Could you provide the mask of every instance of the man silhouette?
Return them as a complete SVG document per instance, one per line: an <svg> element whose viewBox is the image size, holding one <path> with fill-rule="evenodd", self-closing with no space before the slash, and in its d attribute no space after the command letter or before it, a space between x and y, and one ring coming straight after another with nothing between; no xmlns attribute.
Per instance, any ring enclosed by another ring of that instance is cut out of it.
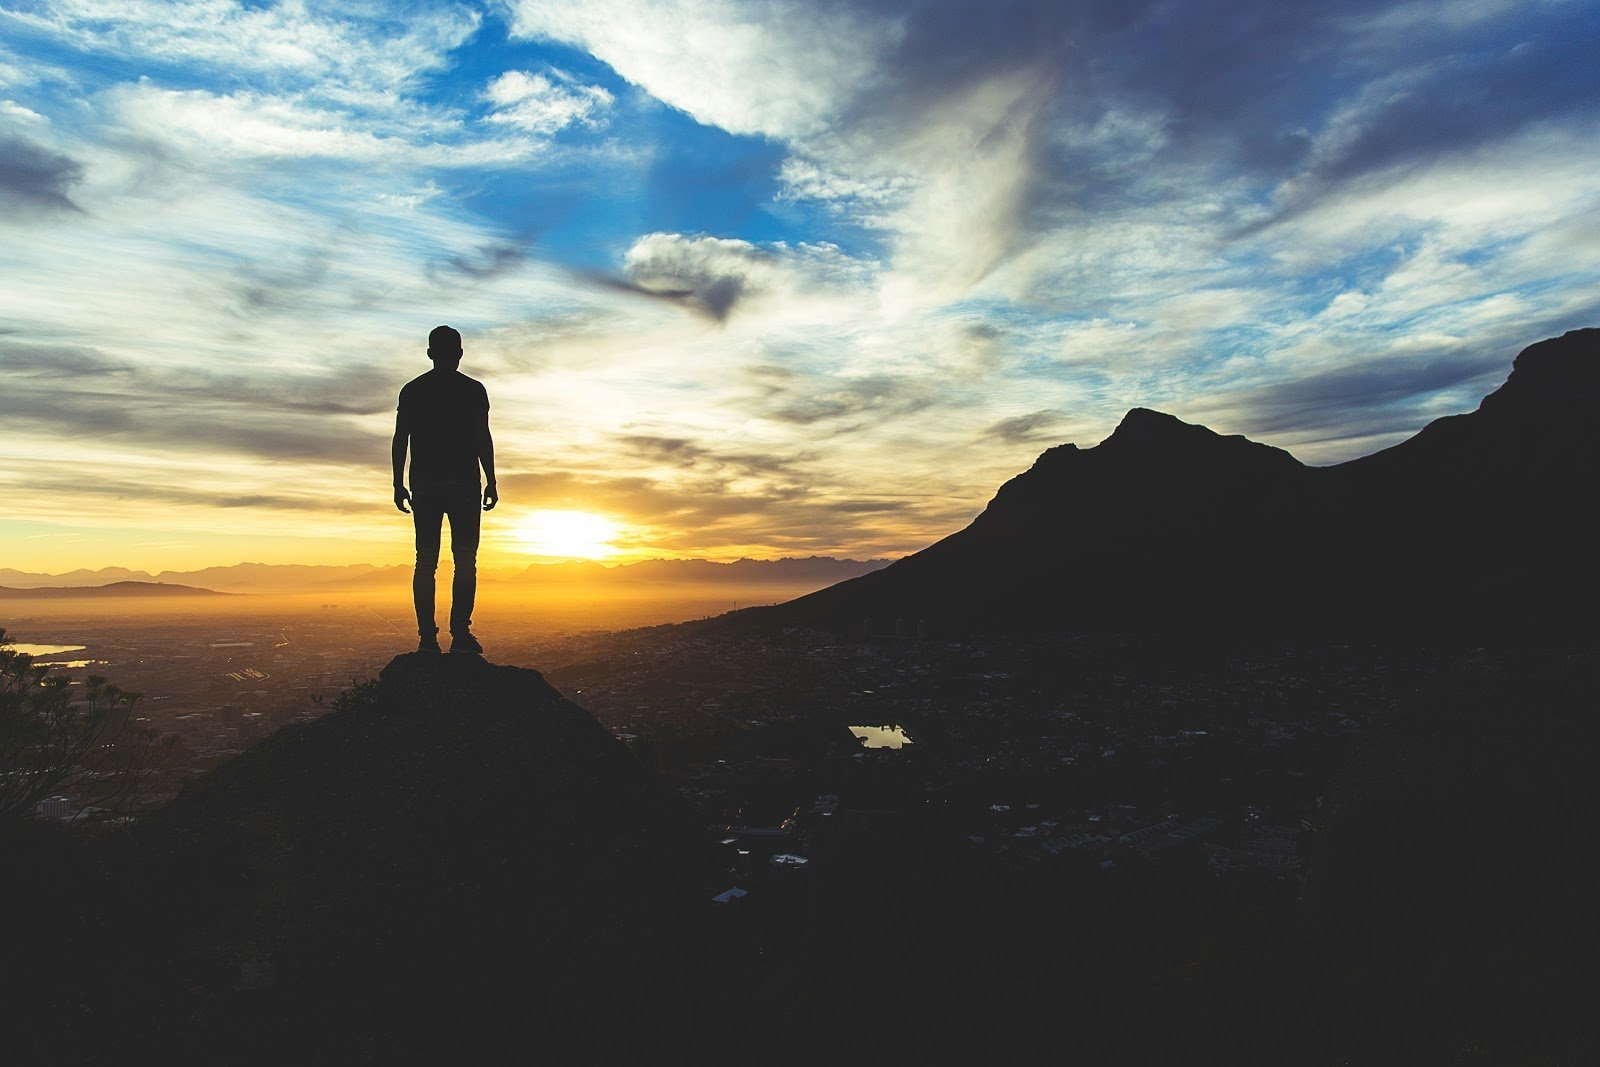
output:
<svg viewBox="0 0 1600 1067"><path fill-rule="evenodd" d="M448 515L454 568L450 614L451 652L483 653L483 647L469 630L476 591L476 555L480 537L481 511L492 510L498 502L492 441L488 423L489 400L483 384L457 372L464 350L459 332L446 324L431 330L427 352L435 368L407 383L400 392L392 451L394 502L399 511L413 513L416 543L413 593L419 633L419 652L440 652L434 617L436 572L441 544L442 520ZM408 442L411 456L409 493L404 480ZM487 481L480 489L479 464Z"/></svg>

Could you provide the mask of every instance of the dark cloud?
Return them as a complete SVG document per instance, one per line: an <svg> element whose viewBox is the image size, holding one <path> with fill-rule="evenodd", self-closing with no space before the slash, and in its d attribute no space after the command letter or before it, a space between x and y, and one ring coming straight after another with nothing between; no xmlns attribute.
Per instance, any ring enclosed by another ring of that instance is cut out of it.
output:
<svg viewBox="0 0 1600 1067"><path fill-rule="evenodd" d="M899 376L875 375L846 379L805 379L802 387L783 390L765 413L767 417L794 424L805 425L864 416L875 416L881 422L915 413L937 405L938 398L932 385L925 380Z"/></svg>
<svg viewBox="0 0 1600 1067"><path fill-rule="evenodd" d="M1476 384L1486 394L1506 376L1508 367L1504 349L1485 347L1481 350L1437 355L1409 360L1369 360L1302 378L1216 398L1217 418L1246 434L1305 433L1327 432L1321 439L1370 437L1414 428L1430 416L1422 414L1428 400L1443 392Z"/></svg>
<svg viewBox="0 0 1600 1067"><path fill-rule="evenodd" d="M89 471L72 485L73 493L94 497L122 500L146 506L166 504L232 508L269 507L300 511L325 512L346 512L349 503L341 498L322 495L296 495L276 493L228 494L205 488L191 488L166 484L133 481L105 475L99 471Z"/></svg>
<svg viewBox="0 0 1600 1067"><path fill-rule="evenodd" d="M628 452L641 458L672 464L681 469L709 471L719 475L751 478L796 477L796 464L814 458L813 453L790 457L748 452L721 451L698 444L686 438L649 435L623 435L616 440Z"/></svg>
<svg viewBox="0 0 1600 1067"><path fill-rule="evenodd" d="M118 437L119 446L134 444L190 456L208 456L247 455L264 459L337 464L362 461L379 462L388 438L341 420L229 402L215 402L204 408L190 401L106 391L49 387L0 389L0 415L9 427L28 427L88 443Z"/></svg>
<svg viewBox="0 0 1600 1067"><path fill-rule="evenodd" d="M1053 436L1047 431L1061 423L1064 417L1062 412L1051 410L1042 410L998 421L987 428L983 433L984 437L997 439L1009 444L1036 443L1054 440Z"/></svg>
<svg viewBox="0 0 1600 1067"><path fill-rule="evenodd" d="M1587 121L1600 107L1600 79L1594 75L1595 16L1591 5L1521 5L1449 21L1426 7L1379 0L1202 0L1177 5L1151 0L1001 0L978 7L965 0L861 0L849 6L900 22L905 30L876 87L858 97L841 121L860 141L888 143L928 121L946 102L1002 77L1026 86L1024 107L995 117L996 127L1027 138L1025 190L1012 223L1015 244L1030 242L1064 214L1135 206L1161 194L1172 174L1183 169L1233 175L1269 188L1295 177L1297 209L1360 176L1489 145L1541 122ZM1093 130L1108 115L1124 121L1154 116L1162 123L1148 142L1113 150L1093 137L1083 142L1062 132ZM1359 100L1366 110L1353 137L1312 161L1310 147L1331 118Z"/></svg>
<svg viewBox="0 0 1600 1067"><path fill-rule="evenodd" d="M41 345L6 340L0 342L0 381L13 379L20 375L50 377L80 378L125 374L133 370L130 363L107 356L93 349L75 346Z"/></svg>
<svg viewBox="0 0 1600 1067"><path fill-rule="evenodd" d="M452 275L476 281L484 281L513 273L526 261L526 252L521 246L499 243L480 245L472 254L453 254L429 262L425 269L430 280L436 281Z"/></svg>
<svg viewBox="0 0 1600 1067"><path fill-rule="evenodd" d="M1392 95L1366 119L1360 131L1334 155L1297 175L1297 192L1272 217L1241 232L1253 232L1300 213L1347 182L1378 171L1423 165L1448 155L1498 141L1539 123L1585 120L1600 110L1600 77L1595 77L1593 33L1586 38L1552 36L1515 45L1451 56L1418 71L1415 81Z"/></svg>
<svg viewBox="0 0 1600 1067"><path fill-rule="evenodd" d="M332 259L327 251L317 250L305 255L295 262L280 264L246 264L235 269L229 288L239 302L240 310L248 314L298 309L303 306L304 297L325 287Z"/></svg>
<svg viewBox="0 0 1600 1067"><path fill-rule="evenodd" d="M1600 77L1596 70L1596 37L1536 40L1492 54L1475 53L1456 58L1428 72L1420 82L1394 97L1340 154L1318 172L1329 181L1498 139L1536 121L1572 115L1589 118L1600 111Z"/></svg>
<svg viewBox="0 0 1600 1067"><path fill-rule="evenodd" d="M720 323L726 322L737 306L762 291L761 273L777 260L772 253L747 242L712 238L657 234L643 239L629 254L629 261L623 277L596 272L581 276L593 284L650 299L668 302Z"/></svg>
<svg viewBox="0 0 1600 1067"><path fill-rule="evenodd" d="M396 386L392 371L374 366L355 366L271 377L140 368L92 349L8 341L0 344L0 414L8 427L24 427L89 442L115 435L120 441L187 454L241 454L273 459L338 463L381 455L383 438L345 418L391 409Z"/></svg>
<svg viewBox="0 0 1600 1067"><path fill-rule="evenodd" d="M69 190L83 178L83 166L67 156L56 153L30 140L15 134L0 134L0 215L24 216L56 211L80 211L68 195Z"/></svg>
<svg viewBox="0 0 1600 1067"><path fill-rule="evenodd" d="M734 307L746 293L745 279L734 276L725 276L696 280L654 278L647 283L595 272L590 272L581 276L590 283L612 290L672 304L704 316L718 323L726 322Z"/></svg>
<svg viewBox="0 0 1600 1067"><path fill-rule="evenodd" d="M618 439L624 447L635 454L675 463L680 466L692 466L710 453L686 438L648 435L626 435Z"/></svg>
<svg viewBox="0 0 1600 1067"><path fill-rule="evenodd" d="M164 396L189 398L198 405L234 405L297 416L334 415L365 415L394 410L404 374L389 365L363 364L317 368L297 373L281 372L273 375L228 373L201 370L147 375L154 391ZM414 368L418 374L427 368L424 363Z"/></svg>

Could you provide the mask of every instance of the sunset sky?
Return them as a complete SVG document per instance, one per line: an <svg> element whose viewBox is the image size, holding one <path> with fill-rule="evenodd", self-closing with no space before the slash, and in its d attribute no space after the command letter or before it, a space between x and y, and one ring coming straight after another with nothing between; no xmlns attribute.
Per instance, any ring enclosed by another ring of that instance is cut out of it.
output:
<svg viewBox="0 0 1600 1067"><path fill-rule="evenodd" d="M1600 320L1600 5L1590 2L1441 2L817 0L569 0L444 4L0 0L0 566L54 571L111 565L177 569L238 562L393 563L410 558L410 526L389 504L388 441L398 387L424 370L427 330L450 322L466 335L465 371L489 387L504 501L486 527L485 564L506 565L554 551L534 512L578 512L619 560L653 556L903 555L960 527L1046 446L1099 441L1130 406L1147 406L1285 447L1309 463L1337 462L1393 443L1435 416L1472 408L1527 343Z"/></svg>

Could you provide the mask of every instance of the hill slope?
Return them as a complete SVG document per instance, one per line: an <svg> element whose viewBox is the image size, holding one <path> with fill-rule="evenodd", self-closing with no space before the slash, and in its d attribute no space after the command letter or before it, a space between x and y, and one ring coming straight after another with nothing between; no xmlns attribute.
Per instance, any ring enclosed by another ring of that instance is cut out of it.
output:
<svg viewBox="0 0 1600 1067"><path fill-rule="evenodd" d="M62 1041L127 1041L181 1031L210 1062L390 1062L431 1049L441 1057L553 1043L585 1057L624 1054L638 1032L609 1018L617 1001L649 996L666 1011L677 997L664 968L681 957L694 928L701 836L680 803L586 712L562 698L536 671L493 665L473 656L401 655L343 707L306 726L288 728L203 779L100 860L107 866L74 884L96 928L88 936L101 963L87 979L67 961L50 959L60 942L44 933L29 975L57 966L72 993L64 1020L40 1039L62 1060L93 1059L101 1050L91 1044L62 1056ZM137 923L118 924L98 902L113 898ZM99 1017L70 1020L77 998Z"/></svg>
<svg viewBox="0 0 1600 1067"><path fill-rule="evenodd" d="M1089 450L1066 444L1043 453L1031 469L1006 483L972 525L884 569L772 608L740 613L735 625L820 625L857 629L869 618L880 631L925 619L933 632L1036 627L1158 629L1234 628L1359 633L1449 631L1463 636L1592 625L1587 606L1600 584L1591 544L1596 531L1586 513L1600 463L1600 330L1581 330L1530 347L1518 357L1511 378L1473 413L1440 419L1397 447L1332 468L1306 468L1286 452L1140 408L1132 410L1109 438Z"/></svg>

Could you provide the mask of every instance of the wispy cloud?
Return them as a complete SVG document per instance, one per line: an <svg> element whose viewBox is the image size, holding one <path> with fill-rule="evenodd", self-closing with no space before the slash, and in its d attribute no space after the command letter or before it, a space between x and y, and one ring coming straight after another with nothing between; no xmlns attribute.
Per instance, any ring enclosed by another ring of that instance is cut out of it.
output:
<svg viewBox="0 0 1600 1067"><path fill-rule="evenodd" d="M898 554L950 532L1044 446L1099 440L1131 405L1153 406L1282 444L1314 463L1349 458L1476 401L1522 344L1600 317L1600 86L1592 72L1593 8L1579 3L1204 0L1194 3L919 0L502 0L493 4L260 4L220 0L56 0L0 10L0 369L6 433L0 489L41 521L67 509L87 522L241 530L239 514L289 552L308 517L348 543L406 546L384 500L390 410L398 384L423 369L426 330L447 320L467 332L467 370L489 381L507 501L501 524L536 505L607 510L628 523L636 552ZM25 491L36 482L74 487L46 500ZM374 511L349 503L371 481ZM127 510L136 492L162 508Z"/></svg>
<svg viewBox="0 0 1600 1067"><path fill-rule="evenodd" d="M515 70L505 72L489 82L484 95L494 109L486 118L488 122L506 125L535 134L551 134L575 123L598 128L613 102L613 95L601 86L580 83L569 75L553 69L549 74Z"/></svg>

